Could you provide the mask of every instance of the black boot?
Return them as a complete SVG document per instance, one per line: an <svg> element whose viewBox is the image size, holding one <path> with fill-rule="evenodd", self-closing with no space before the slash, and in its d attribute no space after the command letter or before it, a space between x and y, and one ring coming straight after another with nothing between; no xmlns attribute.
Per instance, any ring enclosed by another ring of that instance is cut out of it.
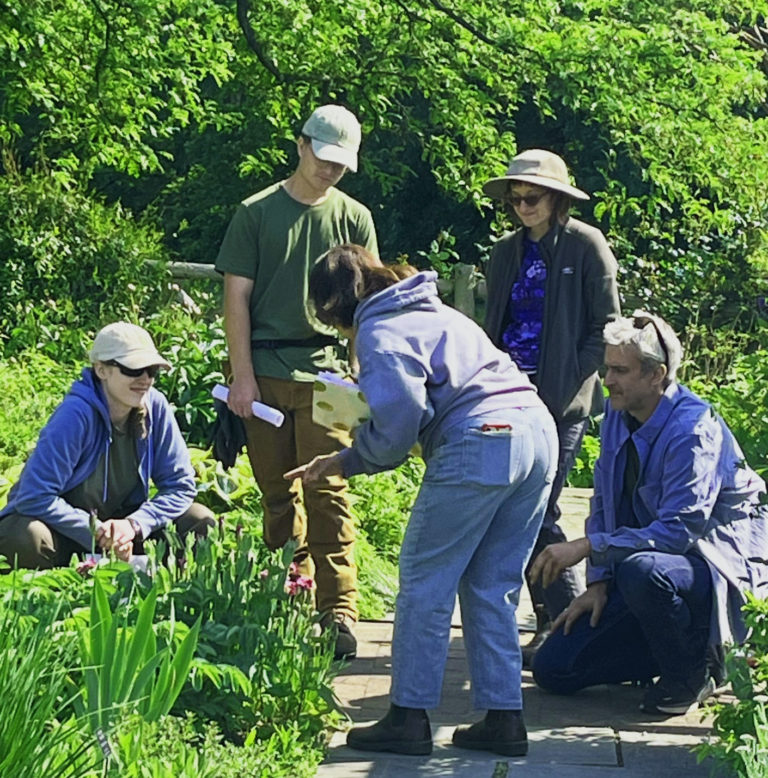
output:
<svg viewBox="0 0 768 778"><path fill-rule="evenodd" d="M542 604L535 604L534 609L537 623L535 635L527 645L522 648L522 668L532 670L533 661L536 653L541 646L549 636L551 628L551 622L546 607Z"/></svg>
<svg viewBox="0 0 768 778"><path fill-rule="evenodd" d="M429 719L425 710L402 707L392 704L386 716L375 724L364 727L355 727L348 732L347 745L351 748L365 751L388 752L411 755L429 755L432 751L432 739Z"/></svg>
<svg viewBox="0 0 768 778"><path fill-rule="evenodd" d="M357 641L352 631L353 619L345 614L332 612L324 615L320 622L320 628L324 631L333 628L336 632L334 647L334 660L351 660L356 658L357 650Z"/></svg>
<svg viewBox="0 0 768 778"><path fill-rule="evenodd" d="M466 727L459 727L454 731L452 741L455 746L462 748L487 751L506 756L526 756L528 749L527 733L521 710L488 710L484 720Z"/></svg>

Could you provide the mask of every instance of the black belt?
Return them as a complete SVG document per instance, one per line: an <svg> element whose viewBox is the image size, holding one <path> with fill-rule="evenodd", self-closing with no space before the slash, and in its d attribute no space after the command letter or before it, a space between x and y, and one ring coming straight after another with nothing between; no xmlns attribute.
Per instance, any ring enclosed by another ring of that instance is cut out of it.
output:
<svg viewBox="0 0 768 778"><path fill-rule="evenodd" d="M338 345L338 340L332 336L319 334L318 335L304 339L257 340L253 340L251 344L253 349L276 349L288 347L304 347L319 348L332 345Z"/></svg>

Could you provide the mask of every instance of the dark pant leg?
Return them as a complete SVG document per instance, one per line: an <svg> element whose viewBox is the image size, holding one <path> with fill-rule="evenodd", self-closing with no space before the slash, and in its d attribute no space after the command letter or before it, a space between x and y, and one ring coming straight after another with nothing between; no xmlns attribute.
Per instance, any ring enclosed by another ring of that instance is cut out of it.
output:
<svg viewBox="0 0 768 778"><path fill-rule="evenodd" d="M210 529L216 526L215 517L212 511L201 503L193 502L186 512L173 521L178 538L172 537L162 528L150 534L147 540L161 541L165 543L166 550L163 555L163 560L167 559L171 549L176 548L177 557L183 552L186 536L193 532L196 538L205 537ZM143 540L135 540L133 546L133 553L140 555L145 553Z"/></svg>
<svg viewBox="0 0 768 778"><path fill-rule="evenodd" d="M640 624L646 642L660 669L660 674L664 680L700 687L706 679L706 651L709 637L712 606L712 591L711 574L707 564L700 556L644 551L631 555L617 566L615 579L616 585L628 607Z"/></svg>
<svg viewBox="0 0 768 778"><path fill-rule="evenodd" d="M36 569L45 569L68 566L73 554L82 554L89 550L67 537L52 529L45 523L33 517L13 513L0 520L0 555L4 556L12 567Z"/></svg>
<svg viewBox="0 0 768 778"><path fill-rule="evenodd" d="M216 526L215 517L212 511L201 503L193 502L187 511L174 522L178 533L182 539L191 532L200 537L206 536L209 530Z"/></svg>
<svg viewBox="0 0 768 778"><path fill-rule="evenodd" d="M572 626L567 636L561 627L550 635L537 652L533 661L533 676L536 683L545 690L557 694L569 694L593 685L631 681L648 681L658 674L658 668L649 648L639 622L629 610L617 588L612 588L598 624L594 627L590 626L590 614L583 614Z"/></svg>
<svg viewBox="0 0 768 778"><path fill-rule="evenodd" d="M568 540L557 522L562 514L557 503L570 471L580 450L584 436L588 427L589 419L581 419L576 421L558 421L557 426L559 445L558 466L543 523L526 572L526 577L534 608L539 613L543 612L553 621L583 590L583 585L576 571L570 568L563 570L559 577L545 589L539 582L531 584L527 574L532 563L546 546Z"/></svg>

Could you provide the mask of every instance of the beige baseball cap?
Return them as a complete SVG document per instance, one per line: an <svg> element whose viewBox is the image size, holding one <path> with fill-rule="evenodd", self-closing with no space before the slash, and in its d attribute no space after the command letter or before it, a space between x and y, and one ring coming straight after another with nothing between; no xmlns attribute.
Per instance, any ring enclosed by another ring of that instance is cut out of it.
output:
<svg viewBox="0 0 768 778"><path fill-rule="evenodd" d="M97 334L89 354L90 363L114 360L129 368L135 369L157 365L170 370L171 365L158 352L149 333L140 326L122 321L110 324L101 329Z"/></svg>
<svg viewBox="0 0 768 778"><path fill-rule="evenodd" d="M313 152L318 159L344 165L353 172L357 172L358 162L357 156L361 141L361 127L355 115L341 105L328 104L317 108L305 123L301 132L311 139Z"/></svg>
<svg viewBox="0 0 768 778"><path fill-rule="evenodd" d="M508 194L510 181L533 184L564 193L578 200L589 200L589 195L571 184L566 164L562 158L550 151L539 149L529 149L515 156L510 163L507 171L504 176L494 178L486 182L483 186L483 191L486 195L498 199L505 199Z"/></svg>

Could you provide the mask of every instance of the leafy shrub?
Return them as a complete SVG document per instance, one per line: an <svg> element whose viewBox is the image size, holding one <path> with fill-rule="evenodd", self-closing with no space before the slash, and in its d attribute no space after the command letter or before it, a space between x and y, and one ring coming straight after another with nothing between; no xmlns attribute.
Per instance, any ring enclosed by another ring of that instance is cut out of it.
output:
<svg viewBox="0 0 768 778"><path fill-rule="evenodd" d="M189 625L202 620L191 685L180 695L179 708L202 712L221 727L227 737L241 743L252 730L258 740L267 740L286 727L295 728L305 746L320 747L326 726L336 717L336 707L331 690L332 658L329 633L317 635L311 595L306 591L291 593L285 585L295 547L291 544L272 555L256 538L238 528L235 532L227 529L222 519L218 529L188 548L182 564L175 564L171 555L168 566L158 566L153 577L160 589L158 612L165 620L174 613ZM152 585L152 579L140 575L144 588Z"/></svg>
<svg viewBox="0 0 768 778"><path fill-rule="evenodd" d="M573 487L588 488L593 487L593 479L594 467L600 452L599 430L595 421L593 420L591 426L592 431L584 436L581 449L576 458L573 467L568 476L568 485Z"/></svg>
<svg viewBox="0 0 768 778"><path fill-rule="evenodd" d="M85 580L72 567L43 571L16 571L0 577L0 689L15 711L0 722L0 771L9 778L94 778L120 775L130 778L296 778L313 775L325 748L325 729L339 720L330 685L332 663L331 634L317 635L311 600L304 591L292 596L285 588L293 548L272 555L246 534L224 531L194 545L191 537L182 563L172 553L166 564L159 564L161 547L151 557L152 578L116 561L98 568ZM184 685L175 708L182 713L191 707L196 715L185 723L163 715ZM182 732L184 741L163 749L154 737L172 737ZM192 656L198 626L204 618L196 653ZM98 726L103 735L100 748L92 730ZM44 728L36 739L19 735L36 733L35 726ZM6 771L5 753L17 759ZM226 741L216 721L226 727ZM145 597L135 597L136 585ZM81 657L76 652L80 635Z"/></svg>
<svg viewBox="0 0 768 778"><path fill-rule="evenodd" d="M419 489L424 470L423 460L411 457L397 469L370 476L360 476L352 478L350 482L352 494L351 499L352 510L359 526L378 555L393 562L397 562L405 528L412 506Z"/></svg>
<svg viewBox="0 0 768 778"><path fill-rule="evenodd" d="M712 739L697 748L699 758L713 757L729 774L749 778L766 778L768 774L768 600L761 600L748 593L747 603L744 607L745 621L751 632L744 646L732 650L726 658L727 675L737 699L735 703L715 703L708 708L714 714Z"/></svg>
<svg viewBox="0 0 768 778"><path fill-rule="evenodd" d="M76 365L57 362L31 349L7 360L0 360L0 473L15 464L22 462L34 447L40 430L63 397L74 379L79 375L79 369Z"/></svg>
<svg viewBox="0 0 768 778"><path fill-rule="evenodd" d="M733 432L743 451L748 464L764 478L768 477L768 325L763 324L757 335L762 339L758 346L748 353L732 354L730 365L723 365L723 372L709 377L693 377L686 382L690 388L711 402Z"/></svg>
<svg viewBox="0 0 768 778"><path fill-rule="evenodd" d="M4 216L0 236L0 332L2 350L8 357L25 348L37 349L50 356L67 361L79 359L85 353L84 344L95 330L107 323L120 319L140 321L168 295L162 252L156 232L138 224L117 205L107 206L73 188L67 180L44 172L23 177L0 176L0 211Z"/></svg>
<svg viewBox="0 0 768 778"><path fill-rule="evenodd" d="M176 409L176 418L188 442L204 446L208 445L215 414L211 390L215 384L224 382L223 368L227 353L226 341L220 318L207 319L186 310L177 305L157 312L150 317L144 325L151 331L159 351L173 365L172 370L159 375L156 387L163 392ZM209 295L196 296L203 306L209 308L213 305Z"/></svg>

